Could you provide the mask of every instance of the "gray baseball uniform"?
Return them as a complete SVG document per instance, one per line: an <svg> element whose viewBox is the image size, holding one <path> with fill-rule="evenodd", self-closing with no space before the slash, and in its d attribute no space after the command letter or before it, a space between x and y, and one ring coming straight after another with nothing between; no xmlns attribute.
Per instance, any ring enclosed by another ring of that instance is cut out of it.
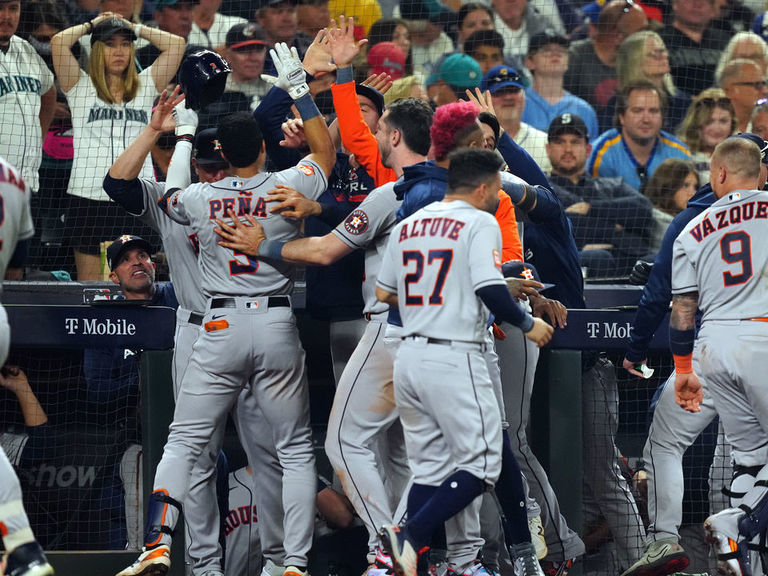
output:
<svg viewBox="0 0 768 576"><path fill-rule="evenodd" d="M388 183L374 190L332 233L351 248L365 249L365 278L363 284L364 312L368 321L365 331L339 379L329 420L325 445L326 453L353 507L366 526L369 536L369 564L375 560L379 526L392 523L394 509L408 479L410 472L402 450L379 449L381 434L393 426L399 426L392 385L393 358L385 343L388 306L375 298L375 284L388 237L397 220L396 211L400 204L393 191L394 183ZM382 474L379 466L387 461L386 474ZM388 491L382 476L392 485ZM401 455L399 459L393 458L394 453Z"/></svg>
<svg viewBox="0 0 768 576"><path fill-rule="evenodd" d="M0 278L3 277L19 240L29 239L34 233L30 210L30 193L18 170L0 157ZM4 451L0 448L0 523L2 535L6 550L12 549L20 544L35 540L23 507L21 487L17 477ZM0 366L4 365L10 346L10 329L4 308L0 305Z"/></svg>
<svg viewBox="0 0 768 576"><path fill-rule="evenodd" d="M765 228L768 217L768 193L760 191L736 191L716 200L710 208L693 219L676 239L673 250L672 294L698 293L698 304L702 314L701 326L697 339L699 375L707 393L711 395L731 446L734 464L747 467L759 467L755 481L768 480L768 397L764 394L762 366L768 341L768 322L765 317L768 306L768 292L765 279L768 268L768 243L765 238ZM733 507L741 503L753 511L766 496L766 486L756 482L740 502L732 501ZM735 509L732 514L743 515L741 510Z"/></svg>
<svg viewBox="0 0 768 576"><path fill-rule="evenodd" d="M377 283L383 289L397 294L404 338L398 350L394 370L395 395L402 422L415 483L436 487L457 470L465 471L493 485L501 469L501 419L483 351L489 312L474 291L485 286L505 285L500 269L501 237L498 225L492 216L461 201L443 202L427 205L393 229Z"/></svg>
<svg viewBox="0 0 768 576"><path fill-rule="evenodd" d="M267 234L276 239L289 240L298 236L299 225L267 211L267 192L277 184L284 184L300 190L310 198L317 198L328 184L322 169L312 161L304 160L298 166L276 173L261 173L247 179L229 177L212 184L197 184L171 194L165 205L168 215L178 223L190 226L197 235L200 248L201 287L209 300L203 322L204 327L193 347L191 361L183 380L168 441L155 478L155 489L177 500L186 497L190 472L216 426L231 409L245 384L271 427L283 474L283 495L285 536L286 564L306 567L312 532L315 481L304 358L288 296L292 287L292 266L285 263L253 259L219 246L214 219L252 215L260 220ZM178 515L169 507L163 525L173 527Z"/></svg>

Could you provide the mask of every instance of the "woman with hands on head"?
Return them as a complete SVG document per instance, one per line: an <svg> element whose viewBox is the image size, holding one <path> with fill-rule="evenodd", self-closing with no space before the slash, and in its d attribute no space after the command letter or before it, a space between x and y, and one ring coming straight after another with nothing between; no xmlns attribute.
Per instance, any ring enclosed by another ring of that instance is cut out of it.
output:
<svg viewBox="0 0 768 576"><path fill-rule="evenodd" d="M149 122L154 100L174 76L182 59L185 45L184 38L154 28L132 23L115 13L105 12L88 22L68 28L52 37L51 44L54 69L72 112L75 155L68 191L71 196L66 226L72 231L71 243L74 248L78 280L97 280L100 276L100 242L117 236L127 229L141 233L139 224L111 201L102 188L102 181L110 166ZM152 66L139 72L136 65L134 40L144 38L162 52ZM70 48L85 34L91 34L91 51L88 62L88 73L82 71ZM148 158L141 176L152 177L152 167Z"/></svg>

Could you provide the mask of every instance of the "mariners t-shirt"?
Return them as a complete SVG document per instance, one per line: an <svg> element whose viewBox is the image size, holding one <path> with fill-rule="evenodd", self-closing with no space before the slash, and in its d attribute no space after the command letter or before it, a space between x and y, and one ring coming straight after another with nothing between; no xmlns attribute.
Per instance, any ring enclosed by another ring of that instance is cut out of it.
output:
<svg viewBox="0 0 768 576"><path fill-rule="evenodd" d="M139 74L139 88L136 95L131 101L118 104L108 104L99 98L95 86L87 74L81 70L79 80L66 94L72 117L74 137L74 159L68 189L69 194L93 200L111 201L102 187L103 179L120 154L133 142L149 122L154 101L158 93L151 75L151 66ZM148 154L139 177L153 180L151 159Z"/></svg>
<svg viewBox="0 0 768 576"><path fill-rule="evenodd" d="M21 171L22 177L32 191L38 189L38 171L42 158L42 136L39 116L41 108L41 96L49 91L53 85L54 77L42 59L28 42L16 36L11 36L8 52L0 52L0 125L2 129L0 140L0 155Z"/></svg>

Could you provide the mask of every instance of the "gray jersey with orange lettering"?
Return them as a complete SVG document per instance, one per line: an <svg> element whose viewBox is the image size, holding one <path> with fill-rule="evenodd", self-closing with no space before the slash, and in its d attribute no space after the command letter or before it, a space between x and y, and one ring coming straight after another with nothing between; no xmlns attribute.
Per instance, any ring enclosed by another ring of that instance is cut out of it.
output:
<svg viewBox="0 0 768 576"><path fill-rule="evenodd" d="M268 239L287 241L299 236L301 221L288 219L269 211L268 192L280 183L295 188L310 199L317 199L327 187L327 179L319 165L305 158L297 166L275 173L260 173L247 179L228 177L211 184L194 184L183 190L176 190L165 201L164 211L177 223L188 225L196 233L200 247L201 286L206 296L264 296L289 294L293 286L293 265L283 262L253 258L218 245L220 238L215 232L215 219L231 220L225 216L230 213L243 220L248 213L261 222Z"/></svg>
<svg viewBox="0 0 768 576"><path fill-rule="evenodd" d="M421 209L403 221L392 231L376 285L389 292L397 294L400 313L403 324L403 336L416 335L434 338L483 343L487 331L489 311L475 293L476 289L492 285L506 285L501 270L501 235L499 226L493 216L463 201L435 202Z"/></svg>
<svg viewBox="0 0 768 576"><path fill-rule="evenodd" d="M376 314L388 310L388 305L378 301L375 295L375 285L389 234L397 222L396 211L402 202L395 197L393 181L374 189L358 207L349 214L346 219L332 231L343 242L354 249L365 249L365 276L362 287L365 313Z"/></svg>
<svg viewBox="0 0 768 576"><path fill-rule="evenodd" d="M702 323L711 320L739 320L765 316L768 309L768 294L760 279L768 268L768 244L765 240L768 221L768 192L751 190L733 192L717 200L706 210L690 221L674 242L673 255L672 294L679 294L697 291L699 295L699 307L703 314Z"/></svg>
<svg viewBox="0 0 768 576"><path fill-rule="evenodd" d="M34 233L30 207L30 192L19 171L4 159L0 157L0 277L4 276L6 270L19 240L24 240L32 237Z"/></svg>

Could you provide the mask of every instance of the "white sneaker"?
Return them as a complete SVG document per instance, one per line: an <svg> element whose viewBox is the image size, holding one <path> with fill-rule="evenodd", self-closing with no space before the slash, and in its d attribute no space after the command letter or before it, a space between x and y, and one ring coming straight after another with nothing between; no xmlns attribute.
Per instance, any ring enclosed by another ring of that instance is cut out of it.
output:
<svg viewBox="0 0 768 576"><path fill-rule="evenodd" d="M703 524L707 535L707 540L711 546L718 562L718 573L727 576L751 576L751 567L749 561L749 554L746 541L740 541L738 526L738 518L744 514L741 510L729 508L707 518Z"/></svg>
<svg viewBox="0 0 768 576"><path fill-rule="evenodd" d="M308 576L308 570L302 570L294 566L286 566L282 576Z"/></svg>
<svg viewBox="0 0 768 576"><path fill-rule="evenodd" d="M689 558L685 551L675 539L661 539L650 544L637 562L624 572L621 576L665 576L672 573L685 571L689 564Z"/></svg>
<svg viewBox="0 0 768 576"><path fill-rule="evenodd" d="M528 525L532 540L535 547L537 559L540 560L544 559L548 553L548 548L546 543L544 530L540 515L528 518Z"/></svg>
<svg viewBox="0 0 768 576"><path fill-rule="evenodd" d="M145 550L131 566L118 573L117 576L142 576L150 574L154 575L165 575L169 570L171 565L170 556L170 547L166 545L161 545L149 550Z"/></svg>
<svg viewBox="0 0 768 576"><path fill-rule="evenodd" d="M265 559L261 572L261 576L283 576L285 571L285 567L276 563L269 559Z"/></svg>
<svg viewBox="0 0 768 576"><path fill-rule="evenodd" d="M515 544L509 547L510 556L513 562L513 568L516 576L545 576L541 566L536 555L535 545L531 542Z"/></svg>

